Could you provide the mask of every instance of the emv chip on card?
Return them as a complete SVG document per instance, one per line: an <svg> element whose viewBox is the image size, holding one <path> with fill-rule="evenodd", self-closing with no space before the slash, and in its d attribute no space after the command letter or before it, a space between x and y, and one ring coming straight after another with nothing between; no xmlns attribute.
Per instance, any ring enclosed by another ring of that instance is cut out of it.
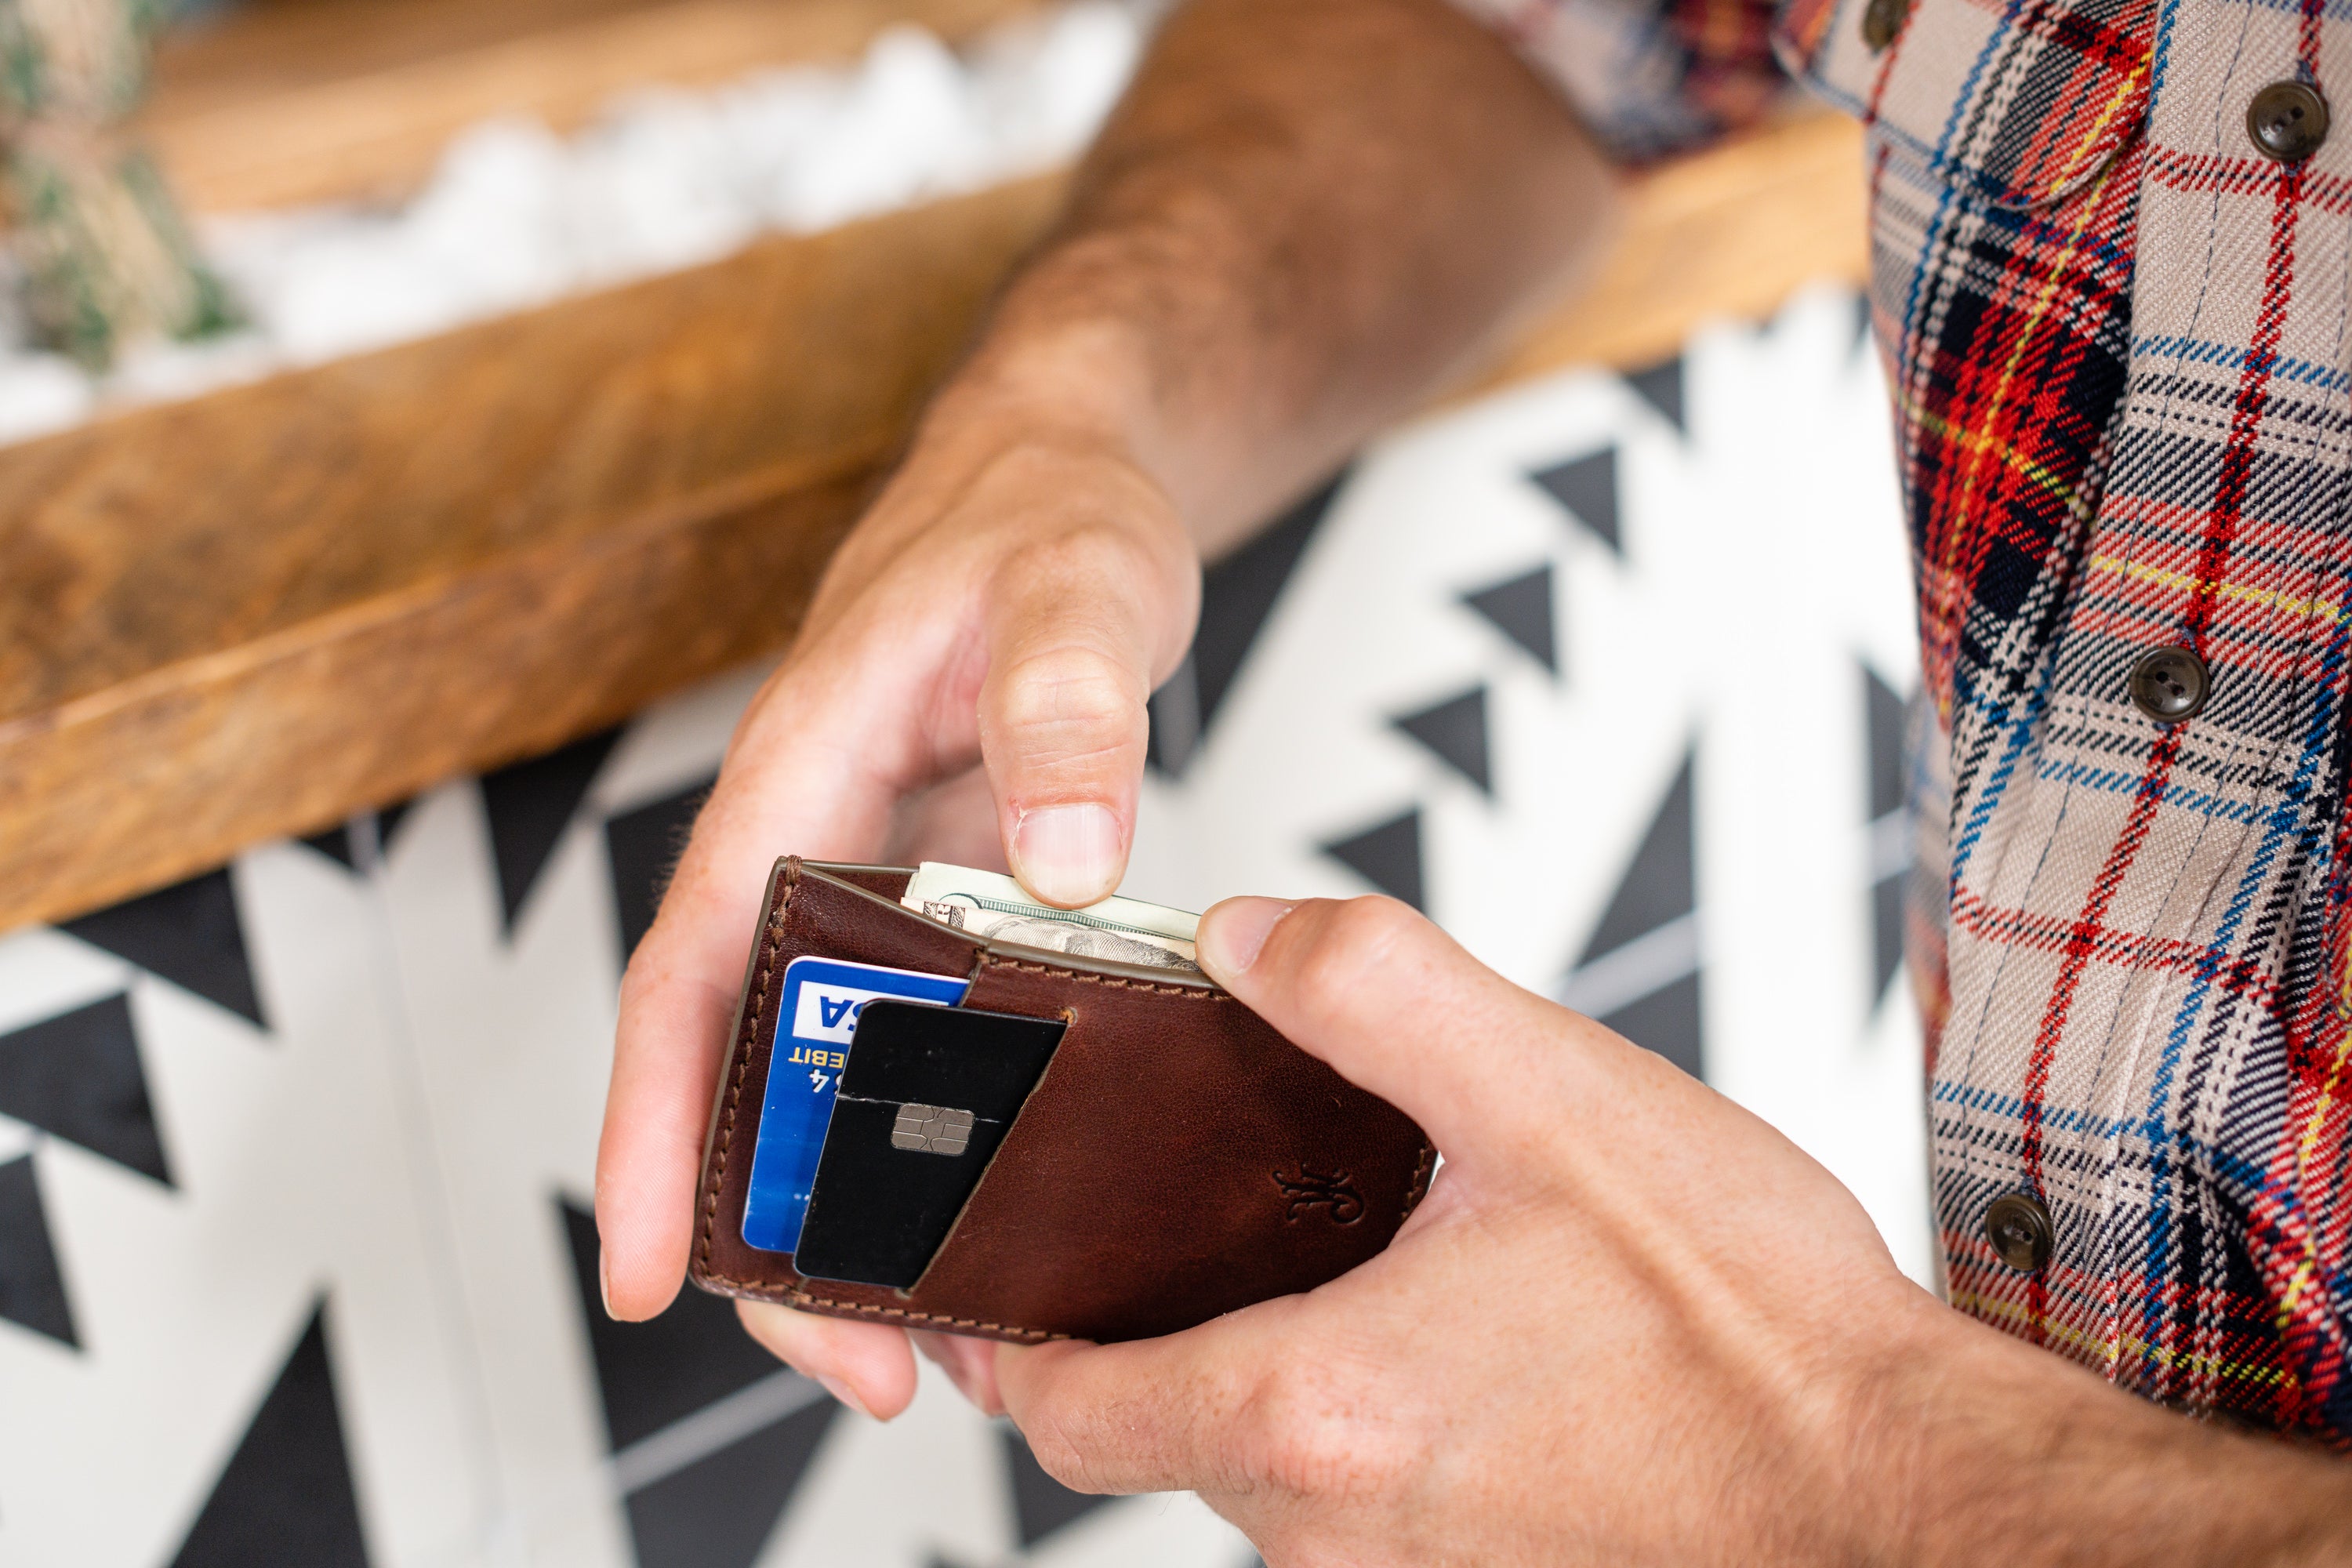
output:
<svg viewBox="0 0 2352 1568"><path fill-rule="evenodd" d="M951 1007L961 1002L969 987L968 979L805 956L792 961L785 970L744 1215L743 1237L750 1247L791 1253L798 1241L841 1070L845 1064L858 1016L867 1002L879 997Z"/></svg>

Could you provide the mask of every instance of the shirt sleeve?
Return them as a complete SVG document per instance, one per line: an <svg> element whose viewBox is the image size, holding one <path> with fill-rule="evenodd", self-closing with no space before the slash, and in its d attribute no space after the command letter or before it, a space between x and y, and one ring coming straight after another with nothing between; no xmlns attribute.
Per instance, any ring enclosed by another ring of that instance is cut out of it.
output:
<svg viewBox="0 0 2352 1568"><path fill-rule="evenodd" d="M1789 84L1771 47L1773 0L1452 0L1457 6L1507 37L1533 68L1557 88L1596 137L1622 163L1639 163L1706 143L1759 119Z"/></svg>

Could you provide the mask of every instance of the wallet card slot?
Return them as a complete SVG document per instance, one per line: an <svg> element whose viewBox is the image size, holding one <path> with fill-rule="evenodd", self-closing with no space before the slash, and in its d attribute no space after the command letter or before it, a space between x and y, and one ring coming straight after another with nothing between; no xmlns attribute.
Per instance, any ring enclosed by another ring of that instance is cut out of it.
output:
<svg viewBox="0 0 2352 1568"><path fill-rule="evenodd" d="M1065 1020L876 1000L862 1011L837 1089L793 1266L803 1277L909 1289L915 1285L949 1234L1061 1042Z"/></svg>

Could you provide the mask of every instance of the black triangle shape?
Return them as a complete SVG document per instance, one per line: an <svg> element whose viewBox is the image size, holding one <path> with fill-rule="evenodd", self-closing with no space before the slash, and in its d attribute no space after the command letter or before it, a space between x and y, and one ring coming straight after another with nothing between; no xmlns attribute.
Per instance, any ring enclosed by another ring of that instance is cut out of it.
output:
<svg viewBox="0 0 2352 1568"><path fill-rule="evenodd" d="M1907 873L1899 872L1880 879L1872 889L1873 983L1872 998L1874 1007L1883 1002L1893 981L1903 963Z"/></svg>
<svg viewBox="0 0 2352 1568"><path fill-rule="evenodd" d="M401 828L415 803L416 797L411 796L379 808L376 813L379 855L388 855Z"/></svg>
<svg viewBox="0 0 2352 1568"><path fill-rule="evenodd" d="M1693 755L1687 752L1670 788L1658 807L1599 923L1577 962L1578 967L1696 910L1693 807Z"/></svg>
<svg viewBox="0 0 2352 1568"><path fill-rule="evenodd" d="M340 863L348 870L356 870L356 862L347 825L339 825L320 833L303 837L299 841L320 854Z"/></svg>
<svg viewBox="0 0 2352 1568"><path fill-rule="evenodd" d="M828 1397L820 1400L630 1493L626 1505L638 1568L749 1568L760 1556L841 1406Z"/></svg>
<svg viewBox="0 0 2352 1568"><path fill-rule="evenodd" d="M1533 570L1481 590L1464 594L1460 601L1524 649L1553 675L1558 675L1553 568L1549 562Z"/></svg>
<svg viewBox="0 0 2352 1568"><path fill-rule="evenodd" d="M1209 726L1304 553L1349 477L1344 469L1300 500L1270 527L1204 571L1202 611L1192 647L1203 731Z"/></svg>
<svg viewBox="0 0 2352 1568"><path fill-rule="evenodd" d="M79 1340L41 1198L32 1154L27 1153L0 1165L0 1318L79 1350Z"/></svg>
<svg viewBox="0 0 2352 1568"><path fill-rule="evenodd" d="M1869 771L1869 817L1873 821L1902 808L1906 802L1905 772L1907 705L1905 699L1885 684L1867 664L1862 666Z"/></svg>
<svg viewBox="0 0 2352 1568"><path fill-rule="evenodd" d="M1486 688L1481 685L1421 710L1391 719L1392 725L1428 749L1490 797L1492 791Z"/></svg>
<svg viewBox="0 0 2352 1568"><path fill-rule="evenodd" d="M366 1568L368 1557L346 1450L325 1332L325 1304L321 1301L241 1439L173 1561L173 1568L251 1568L255 1564L302 1564L304 1568Z"/></svg>
<svg viewBox="0 0 2352 1568"><path fill-rule="evenodd" d="M1322 850L1349 868L1376 888L1418 910L1423 907L1423 889L1420 810L1417 806L1401 815L1348 837L1321 846Z"/></svg>
<svg viewBox="0 0 2352 1568"><path fill-rule="evenodd" d="M1854 294L1853 301L1853 349L1857 353L1871 343L1873 336L1873 303L1869 291L1862 290Z"/></svg>
<svg viewBox="0 0 2352 1568"><path fill-rule="evenodd" d="M518 913L602 765L621 735L616 727L583 738L554 751L481 775L479 785L491 835L494 862L501 892L505 930L510 934Z"/></svg>
<svg viewBox="0 0 2352 1568"><path fill-rule="evenodd" d="M717 1400L775 1373L780 1364L744 1332L730 1302L697 1289L683 1289L667 1310L645 1323L614 1321L603 1309L599 1275L600 1247L592 1211L559 1198L612 1449L619 1450Z"/></svg>
<svg viewBox="0 0 2352 1568"><path fill-rule="evenodd" d="M1629 1040L1662 1056L1695 1078L1705 1079L1699 973L1692 972L1597 1020Z"/></svg>
<svg viewBox="0 0 2352 1568"><path fill-rule="evenodd" d="M1007 1425L1000 1429L1012 1492L1020 1548L1024 1552L1050 1535L1114 1500L1109 1496L1076 1492L1062 1484L1041 1468L1020 1432Z"/></svg>
<svg viewBox="0 0 2352 1568"><path fill-rule="evenodd" d="M695 819L715 780L709 781L610 818L604 826L622 962L625 965L654 920L671 874L686 843Z"/></svg>
<svg viewBox="0 0 2352 1568"><path fill-rule="evenodd" d="M1533 473L1529 477L1608 545L1612 552L1622 556L1616 448L1612 447Z"/></svg>
<svg viewBox="0 0 2352 1568"><path fill-rule="evenodd" d="M1190 651L1166 681L1151 693L1148 702L1147 765L1172 777L1180 775L1198 748L1202 736L1197 671Z"/></svg>
<svg viewBox="0 0 2352 1568"><path fill-rule="evenodd" d="M29 1123L169 1186L173 1184L152 1111L127 997L120 994L0 1036L0 1112Z"/></svg>
<svg viewBox="0 0 2352 1568"><path fill-rule="evenodd" d="M1678 432L1687 435L1685 363L1680 355L1656 364L1624 374L1628 385L1648 405L1675 426Z"/></svg>
<svg viewBox="0 0 2352 1568"><path fill-rule="evenodd" d="M242 931L236 900L227 869L224 868L63 923L60 928L265 1026Z"/></svg>
<svg viewBox="0 0 2352 1568"><path fill-rule="evenodd" d="M302 844L355 871L358 868L358 858L348 822L299 839ZM416 801L414 796L380 807L374 815L378 857L387 855L399 830Z"/></svg>

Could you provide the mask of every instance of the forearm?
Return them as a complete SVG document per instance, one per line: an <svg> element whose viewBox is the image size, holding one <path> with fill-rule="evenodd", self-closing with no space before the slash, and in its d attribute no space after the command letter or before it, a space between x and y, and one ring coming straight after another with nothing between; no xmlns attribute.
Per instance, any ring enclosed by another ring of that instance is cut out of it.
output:
<svg viewBox="0 0 2352 1568"><path fill-rule="evenodd" d="M1954 1568L1963 1565L2116 1564L2116 1568L2245 1568L2352 1563L2352 1464L2316 1450L2184 1417L2119 1393L2074 1365L1932 1306L1931 1342L1888 1372L1876 1415L1856 1432L1865 1471L1874 1477L1893 1548L1885 1560Z"/></svg>
<svg viewBox="0 0 2352 1568"><path fill-rule="evenodd" d="M1518 310L1559 286L1602 235L1610 185L1603 162L1558 100L1499 41L1441 0L1193 0L1168 21L1127 98L1079 173L1066 220L1009 289L972 360L933 413L934 430L1006 409L1043 428L1081 426L1117 441L1166 489L1205 551L1213 553L1425 392Z"/></svg>

